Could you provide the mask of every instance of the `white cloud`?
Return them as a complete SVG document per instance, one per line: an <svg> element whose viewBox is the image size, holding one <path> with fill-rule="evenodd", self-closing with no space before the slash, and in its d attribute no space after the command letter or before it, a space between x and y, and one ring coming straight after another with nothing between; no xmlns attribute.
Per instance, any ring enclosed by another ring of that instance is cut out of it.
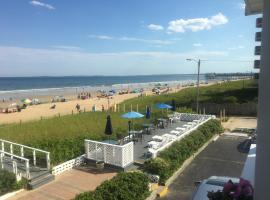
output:
<svg viewBox="0 0 270 200"><path fill-rule="evenodd" d="M90 38L94 38L104 40L112 40L113 38L113 37L105 35L89 35Z"/></svg>
<svg viewBox="0 0 270 200"><path fill-rule="evenodd" d="M174 52L152 51L148 52L142 51L118 52L98 53L92 53L84 51L68 51L60 49L40 49L17 47L0 46L0 63L2 76L51 75L100 75L143 74L160 74L169 72L173 73L179 71L182 73L193 73L192 69L184 67L178 68L186 63L185 59L191 57L199 57L203 59L208 59L228 56L228 52L224 51L201 51L179 52Z"/></svg>
<svg viewBox="0 0 270 200"><path fill-rule="evenodd" d="M217 15L212 16L209 18L200 18L186 19L182 19L174 20L169 22L168 30L169 34L170 32L183 33L187 31L188 30L190 30L194 32L204 30L208 30L215 26L223 25L224 24L228 23L228 18L224 15L222 13L218 13Z"/></svg>
<svg viewBox="0 0 270 200"><path fill-rule="evenodd" d="M34 0L33 0L29 2L31 5L36 6L44 7L50 10L54 10L55 8L55 7L49 4L44 3L40 1Z"/></svg>
<svg viewBox="0 0 270 200"><path fill-rule="evenodd" d="M228 50L233 50L244 49L245 47L241 45L240 45L233 47L229 47Z"/></svg>
<svg viewBox="0 0 270 200"><path fill-rule="evenodd" d="M195 47L199 47L204 46L200 43L194 43L193 46Z"/></svg>
<svg viewBox="0 0 270 200"><path fill-rule="evenodd" d="M245 3L239 3L238 6L239 9L244 10L245 10Z"/></svg>
<svg viewBox="0 0 270 200"><path fill-rule="evenodd" d="M149 29L155 31L163 30L164 29L163 26L154 24L151 24L147 26L148 28Z"/></svg>
<svg viewBox="0 0 270 200"><path fill-rule="evenodd" d="M81 48L76 46L72 46L58 45L52 45L54 46L50 46L55 49L60 49L70 51L79 51L83 49Z"/></svg>
<svg viewBox="0 0 270 200"><path fill-rule="evenodd" d="M111 40L115 39L114 40L122 41L139 42L151 44L162 45L168 45L173 43L172 41L166 40L152 40L139 38L131 37L113 37L105 35L89 35L90 38L98 39L103 40Z"/></svg>
<svg viewBox="0 0 270 200"><path fill-rule="evenodd" d="M120 39L118 40L125 41L129 41L140 42L152 44L165 45L173 44L172 43L172 41L164 40L151 40L138 38L130 37L121 37L117 39Z"/></svg>

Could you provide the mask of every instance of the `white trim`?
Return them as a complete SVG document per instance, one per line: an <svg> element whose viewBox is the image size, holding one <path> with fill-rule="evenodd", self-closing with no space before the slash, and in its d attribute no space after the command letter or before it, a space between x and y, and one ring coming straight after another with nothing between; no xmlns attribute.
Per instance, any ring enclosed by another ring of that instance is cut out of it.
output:
<svg viewBox="0 0 270 200"><path fill-rule="evenodd" d="M26 189L21 189L19 190L5 194L1 196L0 195L0 200L5 200L13 196L14 196L19 193L25 190Z"/></svg>
<svg viewBox="0 0 270 200"><path fill-rule="evenodd" d="M65 162L52 168L52 174L54 175L58 175L66 171L70 170L76 166L78 166L82 164L84 160L85 156L85 155L86 154L82 155L76 158Z"/></svg>

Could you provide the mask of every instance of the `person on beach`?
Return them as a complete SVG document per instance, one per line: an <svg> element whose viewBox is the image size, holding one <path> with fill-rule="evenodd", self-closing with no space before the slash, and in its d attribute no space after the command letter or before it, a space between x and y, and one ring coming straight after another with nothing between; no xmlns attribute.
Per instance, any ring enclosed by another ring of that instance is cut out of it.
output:
<svg viewBox="0 0 270 200"><path fill-rule="evenodd" d="M102 106L102 112L104 112L105 111L104 106L103 104Z"/></svg>
<svg viewBox="0 0 270 200"><path fill-rule="evenodd" d="M78 103L76 106L77 111L79 112L80 110L80 105Z"/></svg>

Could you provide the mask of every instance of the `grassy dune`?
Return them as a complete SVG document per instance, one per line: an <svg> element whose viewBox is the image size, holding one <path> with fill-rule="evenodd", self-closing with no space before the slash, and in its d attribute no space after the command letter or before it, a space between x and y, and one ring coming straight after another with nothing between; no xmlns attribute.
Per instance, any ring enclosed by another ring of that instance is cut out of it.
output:
<svg viewBox="0 0 270 200"><path fill-rule="evenodd" d="M257 102L257 97L258 89L257 84L255 84L254 80L243 80L239 81L236 81L218 84L213 85L200 88L200 102L219 103L221 104L226 103L236 103ZM153 110L156 111L154 104L162 102L166 103L171 104L173 98L176 102L176 107L190 107L192 103L195 103L196 97L196 88L186 88L179 92L175 93L167 94L156 96L149 96L127 100L121 103L126 105L126 107L130 107L131 103L134 109L138 103L140 111L144 111L146 106L152 106Z"/></svg>

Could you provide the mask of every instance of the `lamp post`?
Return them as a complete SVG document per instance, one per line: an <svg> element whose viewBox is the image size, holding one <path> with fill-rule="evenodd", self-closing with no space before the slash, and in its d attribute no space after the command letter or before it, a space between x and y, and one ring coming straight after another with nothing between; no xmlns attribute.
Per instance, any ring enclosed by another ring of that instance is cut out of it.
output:
<svg viewBox="0 0 270 200"><path fill-rule="evenodd" d="M185 60L189 61L193 61L197 63L198 70L197 75L197 87L196 102L196 112L199 113L199 86L200 82L199 84L200 80L199 76L200 74L200 69L201 59L192 59L190 58Z"/></svg>

